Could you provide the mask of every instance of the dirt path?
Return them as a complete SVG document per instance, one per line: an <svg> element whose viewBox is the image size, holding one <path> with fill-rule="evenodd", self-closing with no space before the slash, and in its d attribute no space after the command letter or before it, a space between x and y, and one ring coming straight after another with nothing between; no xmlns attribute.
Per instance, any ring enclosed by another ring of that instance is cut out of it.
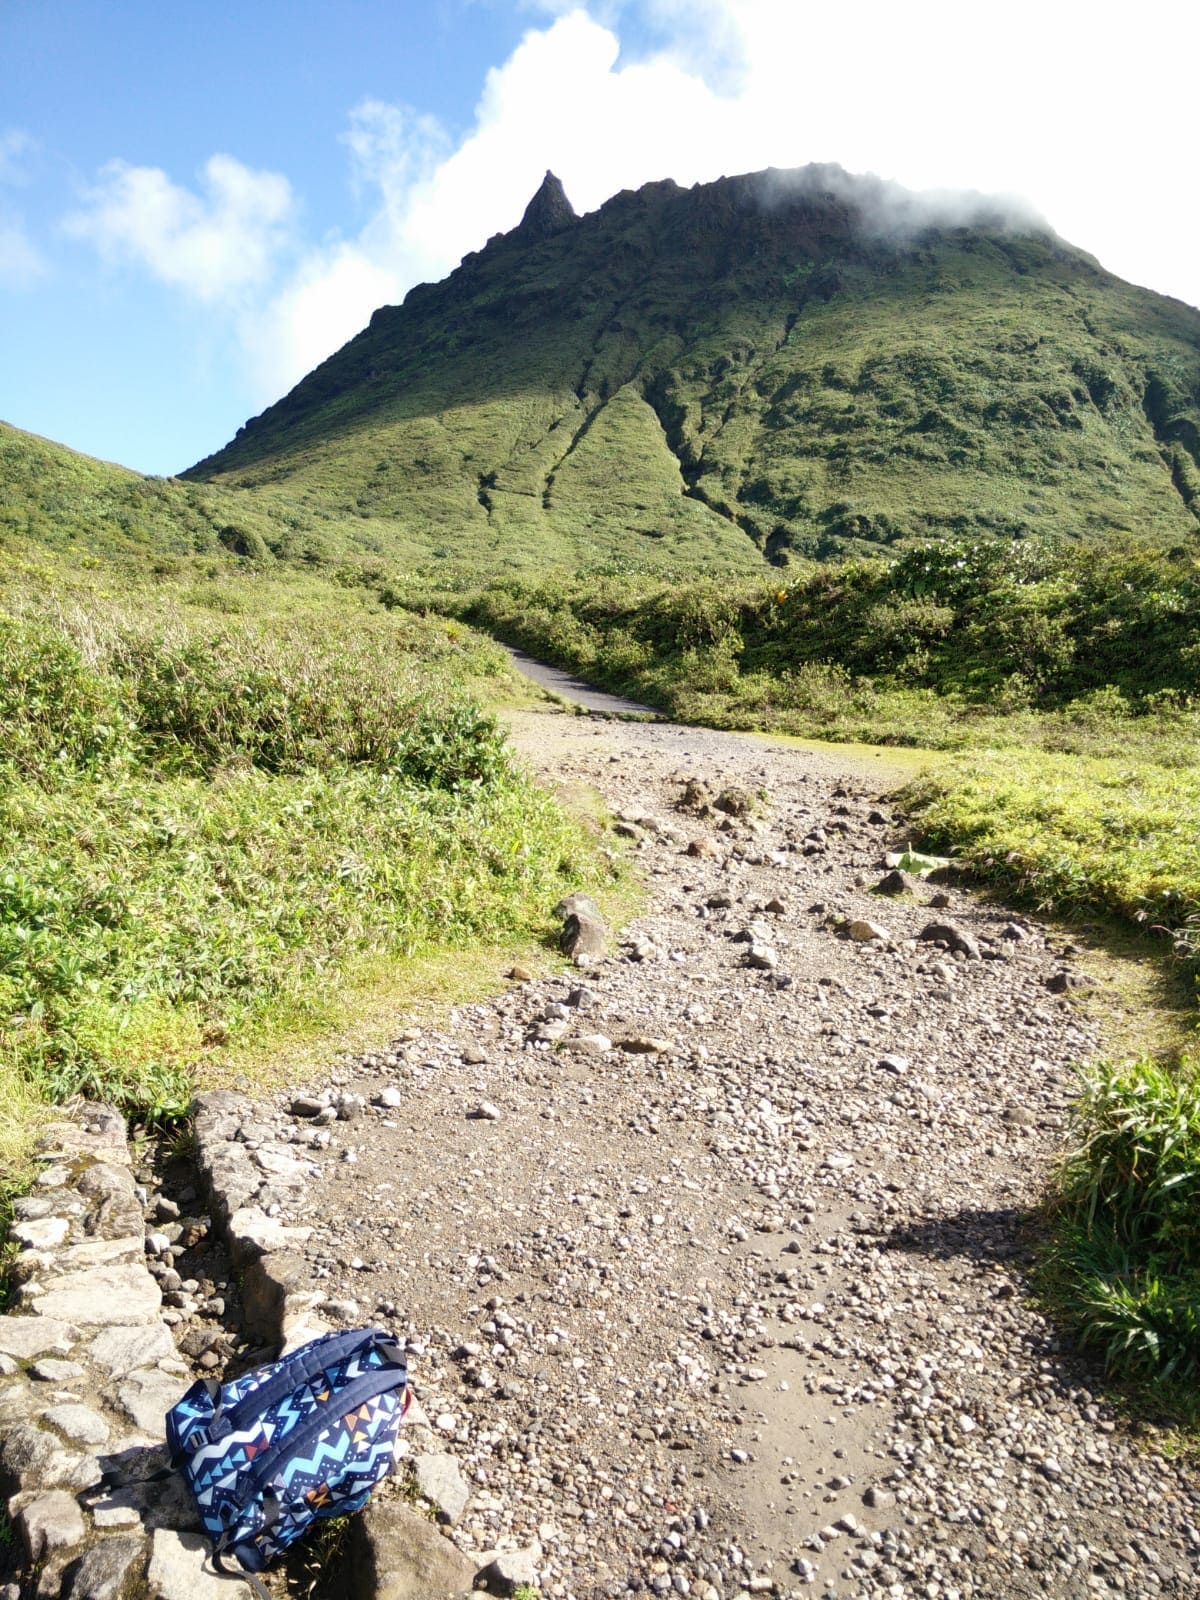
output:
<svg viewBox="0 0 1200 1600"><path fill-rule="evenodd" d="M530 714L515 719L515 740L551 784L598 789L634 840L649 892L645 913L599 966L527 983L455 1015L444 1032L413 1034L310 1087L361 1093L369 1110L316 1133L286 1097L263 1111L263 1137L313 1145L321 1176L284 1219L316 1226L306 1261L330 1322L391 1317L415 1346L414 1377L434 1435L413 1435L413 1447L452 1450L473 1490L454 1536L472 1549L538 1544L542 1592L554 1596L804 1594L979 1597L1195 1594L1200 1496L1180 1469L1138 1448L1026 1297L1022 1221L1060 1139L1073 1062L1088 1058L1094 1040L1071 999L1046 987L1073 962L1041 928L949 889L949 906L930 910L931 889L895 902L869 892L905 828L862 771L764 742L665 725ZM688 777L768 795L757 820L699 820L676 809ZM834 932L834 916L874 920L889 937L863 944ZM932 920L954 924L964 949L916 938Z"/></svg>

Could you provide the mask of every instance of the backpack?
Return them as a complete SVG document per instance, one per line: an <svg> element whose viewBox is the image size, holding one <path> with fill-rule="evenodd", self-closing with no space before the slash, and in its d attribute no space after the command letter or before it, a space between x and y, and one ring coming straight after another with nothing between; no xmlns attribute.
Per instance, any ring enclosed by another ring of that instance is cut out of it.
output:
<svg viewBox="0 0 1200 1600"><path fill-rule="evenodd" d="M404 1354L396 1342L379 1328L330 1333L303 1346L284 1359L256 1369L222 1386L212 1379L197 1381L165 1416L171 1464L183 1472L213 1545L213 1564L222 1572L238 1571L226 1564L231 1557L244 1574L260 1572L318 1518L348 1515L364 1507L374 1486L392 1467L397 1432L410 1400Z"/></svg>

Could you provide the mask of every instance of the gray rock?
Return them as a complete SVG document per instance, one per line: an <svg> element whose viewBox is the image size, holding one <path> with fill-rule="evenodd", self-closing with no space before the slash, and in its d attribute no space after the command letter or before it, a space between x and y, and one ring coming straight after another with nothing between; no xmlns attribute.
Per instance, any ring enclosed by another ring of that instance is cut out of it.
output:
<svg viewBox="0 0 1200 1600"><path fill-rule="evenodd" d="M62 1481L71 1464L55 1437L35 1426L21 1425L9 1430L0 1445L0 1493L9 1494L24 1490L47 1487Z"/></svg>
<svg viewBox="0 0 1200 1600"><path fill-rule="evenodd" d="M82 1512L74 1497L65 1491L55 1490L40 1496L22 1508L15 1519L30 1561L35 1563L43 1560L53 1552L70 1548L82 1542L85 1536L85 1527Z"/></svg>
<svg viewBox="0 0 1200 1600"><path fill-rule="evenodd" d="M87 1405L76 1403L65 1403L49 1408L41 1414L41 1420L48 1424L70 1441L82 1444L97 1445L106 1443L110 1434L109 1426L99 1414Z"/></svg>
<svg viewBox="0 0 1200 1600"><path fill-rule="evenodd" d="M209 1542L201 1537L160 1528L153 1533L147 1580L148 1600L252 1600L252 1591L242 1580L218 1574L207 1561Z"/></svg>
<svg viewBox="0 0 1200 1600"><path fill-rule="evenodd" d="M66 1384L84 1376L84 1369L78 1362L54 1358L44 1358L30 1365L29 1372L30 1377L42 1382L58 1384Z"/></svg>
<svg viewBox="0 0 1200 1600"><path fill-rule="evenodd" d="M385 1109L398 1109L404 1104L404 1098L400 1090L393 1086L389 1086L374 1097L374 1104Z"/></svg>
<svg viewBox="0 0 1200 1600"><path fill-rule="evenodd" d="M109 1328L99 1333L86 1349L92 1360L115 1376L143 1367L151 1367L162 1361L177 1357L176 1347L170 1333L162 1323L156 1320L140 1328Z"/></svg>
<svg viewBox="0 0 1200 1600"><path fill-rule="evenodd" d="M763 970L773 970L777 967L779 959L777 951L771 945L755 943L750 945L745 957L746 966Z"/></svg>
<svg viewBox="0 0 1200 1600"><path fill-rule="evenodd" d="M580 1035L561 1041L560 1049L571 1053L599 1055L607 1053L612 1047L612 1040L605 1035L597 1033Z"/></svg>
<svg viewBox="0 0 1200 1600"><path fill-rule="evenodd" d="M299 1095L293 1098L290 1107L291 1115L298 1118L316 1118L325 1108L326 1101L318 1097L309 1095Z"/></svg>
<svg viewBox="0 0 1200 1600"><path fill-rule="evenodd" d="M409 1507L394 1501L372 1501L352 1523L350 1593L373 1596L373 1600L464 1600L473 1593L476 1563L452 1544L428 1519Z"/></svg>
<svg viewBox="0 0 1200 1600"><path fill-rule="evenodd" d="M602 916L598 905L594 898L582 892L576 892L560 900L553 909L553 915L564 921L572 915L586 915L602 921Z"/></svg>
<svg viewBox="0 0 1200 1600"><path fill-rule="evenodd" d="M71 1323L40 1315L14 1315L0 1317L0 1352L21 1360L27 1360L42 1354L67 1354L81 1336L79 1328Z"/></svg>
<svg viewBox="0 0 1200 1600"><path fill-rule="evenodd" d="M420 1455L415 1464L416 1481L422 1495L436 1507L440 1520L453 1525L462 1514L470 1497L470 1490L454 1456L447 1453Z"/></svg>
<svg viewBox="0 0 1200 1600"><path fill-rule="evenodd" d="M246 1267L243 1280L243 1307L247 1328L254 1336L269 1342L277 1342L285 1303L289 1294L308 1281L308 1268L304 1260L288 1252L280 1252L263 1256L253 1261Z"/></svg>
<svg viewBox="0 0 1200 1600"><path fill-rule="evenodd" d="M93 1326L128 1325L150 1321L158 1315L161 1307L161 1295L157 1285L141 1263L134 1265L116 1265L69 1273L58 1279L37 1298L37 1313L47 1318Z"/></svg>
<svg viewBox="0 0 1200 1600"><path fill-rule="evenodd" d="M165 1414L180 1397L186 1385L186 1380L170 1376L155 1368L131 1372L118 1389L119 1404L142 1434L160 1440L165 1438Z"/></svg>
<svg viewBox="0 0 1200 1600"><path fill-rule="evenodd" d="M489 1590L506 1595L512 1594L517 1588L536 1585L538 1581L537 1563L540 1559L540 1551L536 1549L498 1552L490 1563L480 1571L477 1577L487 1585Z"/></svg>
<svg viewBox="0 0 1200 1600"><path fill-rule="evenodd" d="M258 1205L238 1208L229 1218L228 1231L231 1254L235 1266L241 1268L261 1256L296 1250L308 1242L312 1234L311 1227L290 1227L267 1215Z"/></svg>
<svg viewBox="0 0 1200 1600"><path fill-rule="evenodd" d="M875 893L891 896L915 893L918 886L917 880L901 869L892 869L874 887Z"/></svg>
<svg viewBox="0 0 1200 1600"><path fill-rule="evenodd" d="M1075 990L1087 989L1094 986L1093 980L1083 974L1064 968L1048 977L1045 981L1046 988L1051 993L1062 994Z"/></svg>
<svg viewBox="0 0 1200 1600"><path fill-rule="evenodd" d="M48 1216L42 1219L16 1222L9 1227L9 1236L21 1249L50 1250L64 1242L70 1232L70 1222L66 1217Z"/></svg>
<svg viewBox="0 0 1200 1600"><path fill-rule="evenodd" d="M953 922L934 922L929 924L919 933L918 938L923 941L940 941L948 945L952 951L960 951L970 960L981 960L981 951L975 938Z"/></svg>
<svg viewBox="0 0 1200 1600"><path fill-rule="evenodd" d="M113 1537L103 1540L91 1549L69 1569L63 1589L64 1600L122 1600L132 1586L133 1580L144 1559L145 1549L142 1539Z"/></svg>
<svg viewBox="0 0 1200 1600"><path fill-rule="evenodd" d="M569 958L574 959L582 955L596 960L604 955L606 947L605 925L599 917L580 911L571 913L565 918L559 946Z"/></svg>
<svg viewBox="0 0 1200 1600"><path fill-rule="evenodd" d="M498 1121L501 1116L500 1109L492 1102L483 1099L468 1113L468 1117L475 1120Z"/></svg>

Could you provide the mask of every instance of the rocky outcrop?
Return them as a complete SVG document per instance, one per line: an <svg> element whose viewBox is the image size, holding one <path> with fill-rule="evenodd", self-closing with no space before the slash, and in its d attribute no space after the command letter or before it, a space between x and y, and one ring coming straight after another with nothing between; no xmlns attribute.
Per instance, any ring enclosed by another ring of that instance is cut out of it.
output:
<svg viewBox="0 0 1200 1600"><path fill-rule="evenodd" d="M566 195L560 179L548 169L541 185L527 206L517 230L519 234L529 237L550 237L577 221L577 215Z"/></svg>

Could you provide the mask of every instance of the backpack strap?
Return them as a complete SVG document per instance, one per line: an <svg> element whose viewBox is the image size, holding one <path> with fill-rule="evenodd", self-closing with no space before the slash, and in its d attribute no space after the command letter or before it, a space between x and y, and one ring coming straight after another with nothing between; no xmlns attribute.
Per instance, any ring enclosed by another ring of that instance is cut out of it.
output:
<svg viewBox="0 0 1200 1600"><path fill-rule="evenodd" d="M244 1395L229 1413L223 1413L220 1403L209 1427L221 1417L221 1425L210 1435L214 1440L245 1425L251 1417L267 1410L278 1401L358 1349L378 1342L395 1351L398 1347L381 1330L373 1327L348 1331L317 1340L301 1348L279 1363L274 1376Z"/></svg>

